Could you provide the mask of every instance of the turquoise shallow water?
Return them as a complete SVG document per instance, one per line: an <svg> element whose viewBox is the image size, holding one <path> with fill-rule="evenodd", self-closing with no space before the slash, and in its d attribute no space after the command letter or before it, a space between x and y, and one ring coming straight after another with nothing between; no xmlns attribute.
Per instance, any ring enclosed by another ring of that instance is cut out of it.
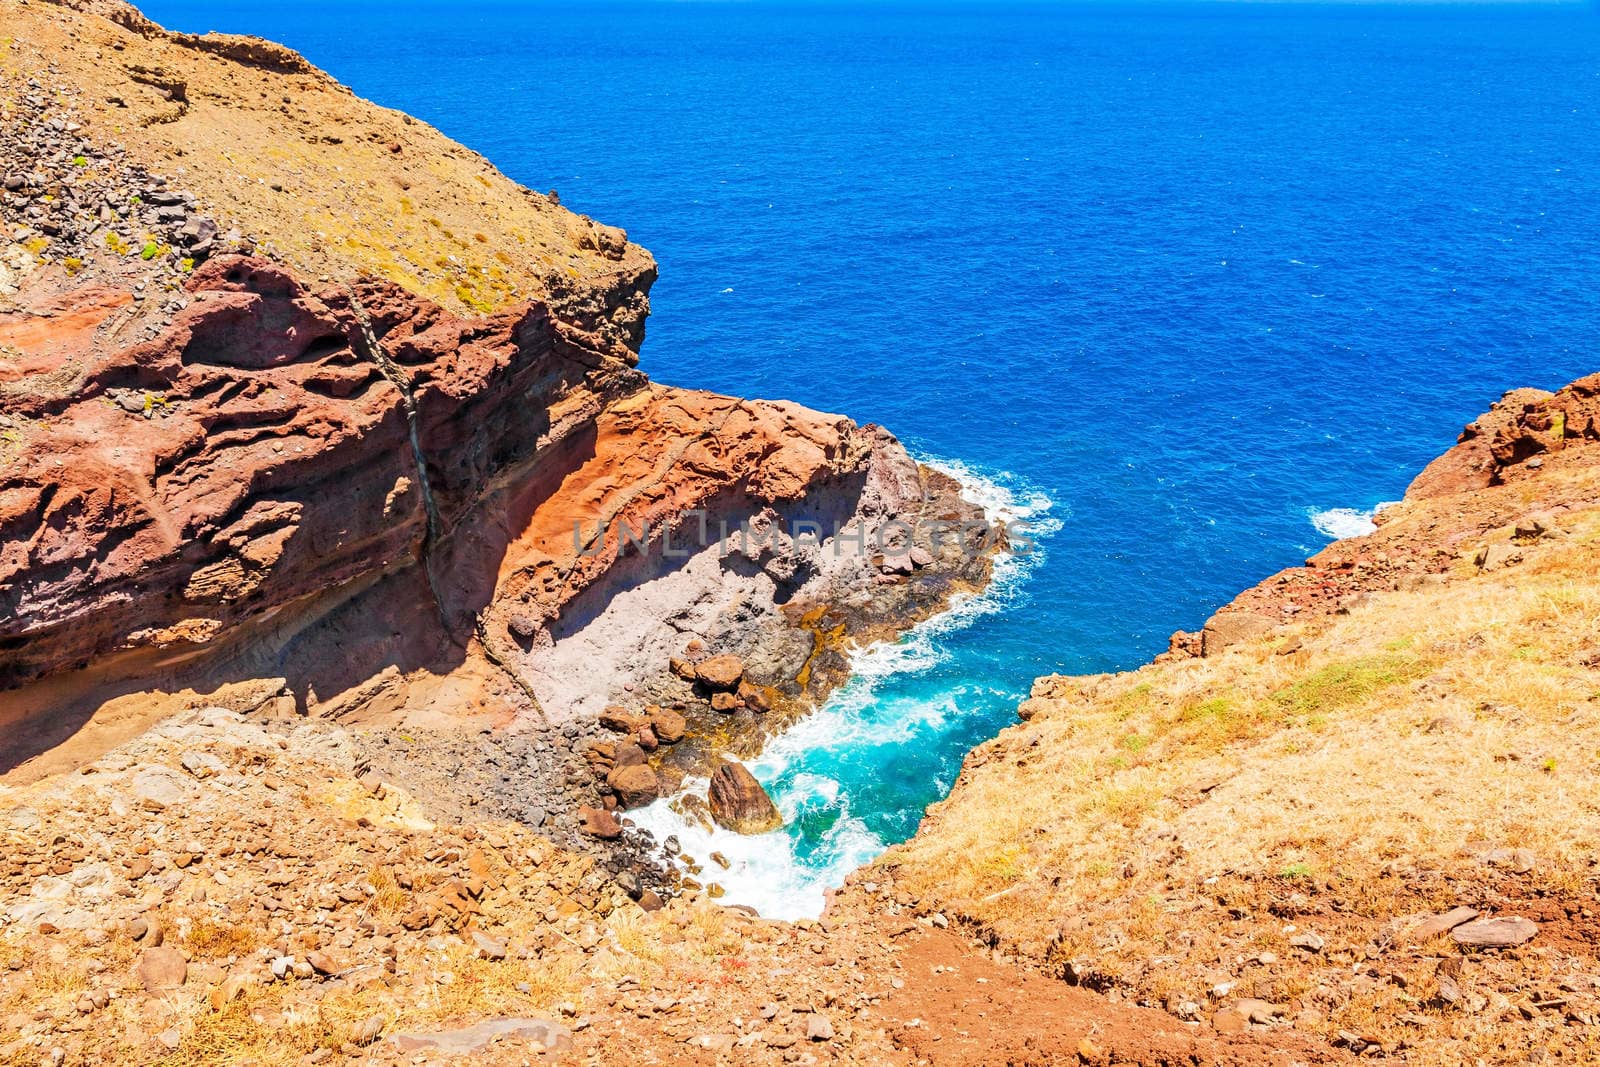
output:
<svg viewBox="0 0 1600 1067"><path fill-rule="evenodd" d="M1034 675L1135 666L1248 584L1315 549L1403 486L1505 387L1561 384L1600 363L1600 22L1592 5L871 4L426 2L150 0L149 14L180 29L254 32L286 41L370 97L429 119L530 186L558 189L567 205L629 229L662 263L642 365L659 380L750 396L781 396L890 426L920 454L960 463L982 484L1055 523L1036 556L982 603L862 662L860 680L756 767L793 818L787 837L753 844L737 890L776 912L806 911L849 864L912 832L924 805L946 791L967 748L1007 723Z"/></svg>

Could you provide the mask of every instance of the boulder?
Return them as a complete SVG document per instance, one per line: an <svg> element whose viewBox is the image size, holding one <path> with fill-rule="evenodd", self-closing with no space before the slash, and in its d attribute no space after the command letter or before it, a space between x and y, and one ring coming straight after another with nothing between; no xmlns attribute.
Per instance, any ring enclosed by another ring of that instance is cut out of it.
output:
<svg viewBox="0 0 1600 1067"><path fill-rule="evenodd" d="M1289 941L1290 946L1313 953L1319 953L1323 951L1326 943L1324 938L1314 932L1307 932L1292 936Z"/></svg>
<svg viewBox="0 0 1600 1067"><path fill-rule="evenodd" d="M142 942L148 947L157 947L163 944L164 938L164 929L159 921L144 916L140 916L131 921L125 928L127 933L133 940Z"/></svg>
<svg viewBox="0 0 1600 1067"><path fill-rule="evenodd" d="M1513 538L1520 542L1532 542L1549 535L1553 528L1554 524L1548 512L1536 512L1523 517L1514 525Z"/></svg>
<svg viewBox="0 0 1600 1067"><path fill-rule="evenodd" d="M1539 931L1538 925L1529 919L1518 916L1508 916L1471 921L1452 929L1450 937L1459 944L1472 947L1495 948L1513 947L1531 940Z"/></svg>
<svg viewBox="0 0 1600 1067"><path fill-rule="evenodd" d="M1282 1009L1267 1001L1256 998L1243 998L1233 1005L1233 1010L1242 1015L1248 1023L1260 1025L1270 1025L1277 1015L1283 1014Z"/></svg>
<svg viewBox="0 0 1600 1067"><path fill-rule="evenodd" d="M507 959L508 947L505 942L491 937L480 931L473 931L472 936L473 944L478 958L489 961L501 961Z"/></svg>
<svg viewBox="0 0 1600 1067"><path fill-rule="evenodd" d="M187 978L188 965L183 955L176 950L168 947L152 947L142 953L134 969L135 975L148 993L156 993L172 990L182 986Z"/></svg>
<svg viewBox="0 0 1600 1067"><path fill-rule="evenodd" d="M1170 635L1168 648L1165 655L1172 659L1196 658L1202 656L1202 637L1200 633L1178 630Z"/></svg>
<svg viewBox="0 0 1600 1067"><path fill-rule="evenodd" d="M730 713L738 709L738 700L732 693L724 692L717 692L712 695L710 703L713 710L724 713Z"/></svg>
<svg viewBox="0 0 1600 1067"><path fill-rule="evenodd" d="M613 758L613 765L618 768L634 765L646 764L648 758L643 748L635 742L629 741L618 744L615 748Z"/></svg>
<svg viewBox="0 0 1600 1067"><path fill-rule="evenodd" d="M714 820L721 826L739 833L754 834L764 833L782 827L783 819L762 786L743 764L730 760L723 763L712 776L708 798L710 811Z"/></svg>
<svg viewBox="0 0 1600 1067"><path fill-rule="evenodd" d="M1439 915L1435 915L1425 920L1410 932L1410 938L1415 941L1425 941L1445 933L1478 917L1479 913L1475 908L1461 906Z"/></svg>
<svg viewBox="0 0 1600 1067"><path fill-rule="evenodd" d="M647 765L641 763L615 767L607 776L607 783L616 794L619 804L625 808L643 806L656 800L659 795L659 783L656 773Z"/></svg>
<svg viewBox="0 0 1600 1067"><path fill-rule="evenodd" d="M1236 1007L1226 1007L1217 1011L1212 1018L1212 1026L1218 1033L1241 1033L1248 1029L1249 1021L1246 1015Z"/></svg>
<svg viewBox="0 0 1600 1067"><path fill-rule="evenodd" d="M563 1052L572 1049L572 1037L567 1029L549 1020L533 1018L507 1018L482 1021L471 1026L448 1031L402 1033L391 1036L388 1040L398 1050L405 1053L428 1052L451 1058L475 1057L489 1052L496 1042L510 1038L541 1046L544 1053Z"/></svg>
<svg viewBox="0 0 1600 1067"><path fill-rule="evenodd" d="M649 720L644 717L630 713L625 708L613 705L605 707L599 717L599 724L608 729L625 734L634 733Z"/></svg>
<svg viewBox="0 0 1600 1067"><path fill-rule="evenodd" d="M707 658L695 665L695 676L700 683L710 689L718 691L732 691L737 688L744 673L744 665L738 656L728 654Z"/></svg>
<svg viewBox="0 0 1600 1067"><path fill-rule="evenodd" d="M738 687L737 696L744 703L746 707L756 712L764 713L771 709L771 700L766 688L752 683L748 678L741 681Z"/></svg>
<svg viewBox="0 0 1600 1067"><path fill-rule="evenodd" d="M1498 543L1479 551L1475 561L1483 570L1492 571L1506 568L1521 562L1523 558L1521 551L1512 544Z"/></svg>
<svg viewBox="0 0 1600 1067"><path fill-rule="evenodd" d="M1206 622L1202 630L1200 642L1202 656L1214 656L1230 646L1260 637L1274 629L1277 625L1272 619L1251 612L1231 611L1216 614Z"/></svg>
<svg viewBox="0 0 1600 1067"><path fill-rule="evenodd" d="M350 1043L358 1047L363 1047L373 1044L381 1034L384 1026L384 1019L380 1016L371 1016L358 1023L351 1032Z"/></svg>
<svg viewBox="0 0 1600 1067"><path fill-rule="evenodd" d="M683 715L672 709L657 709L650 717L651 728L658 741L665 744L675 744L685 736L687 723Z"/></svg>
<svg viewBox="0 0 1600 1067"><path fill-rule="evenodd" d="M579 811L583 832L600 840L615 840L621 836L622 828L614 816L608 811L591 807L581 807Z"/></svg>

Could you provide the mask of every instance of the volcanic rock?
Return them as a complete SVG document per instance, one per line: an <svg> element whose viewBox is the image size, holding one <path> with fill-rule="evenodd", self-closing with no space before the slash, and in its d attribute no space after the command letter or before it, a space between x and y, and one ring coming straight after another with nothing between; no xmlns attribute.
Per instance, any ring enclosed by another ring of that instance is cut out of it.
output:
<svg viewBox="0 0 1600 1067"><path fill-rule="evenodd" d="M1214 656L1230 646L1257 638L1271 631L1276 626L1272 619L1246 612L1219 612L1206 622L1201 633L1200 643L1202 656Z"/></svg>
<svg viewBox="0 0 1600 1067"><path fill-rule="evenodd" d="M707 658L695 665L695 676L698 681L708 688L715 691L732 691L737 688L745 670L744 664L739 657L729 654Z"/></svg>
<svg viewBox="0 0 1600 1067"><path fill-rule="evenodd" d="M616 794L619 804L625 808L639 807L653 802L659 795L659 782L655 771L647 765L641 763L618 766L607 775L607 783Z"/></svg>
<svg viewBox="0 0 1600 1067"><path fill-rule="evenodd" d="M611 813L602 809L584 807L579 809L583 831L593 837L603 840L615 840L621 836L622 828Z"/></svg>
<svg viewBox="0 0 1600 1067"><path fill-rule="evenodd" d="M548 1020L528 1018L487 1020L465 1028L427 1033L417 1032L395 1034L388 1039L399 1051L411 1053L429 1051L451 1058L471 1057L486 1053L499 1039L514 1038L537 1044L546 1052L553 1053L572 1048L571 1033L565 1028Z"/></svg>
<svg viewBox="0 0 1600 1067"><path fill-rule="evenodd" d="M1411 931L1410 936L1414 941L1425 941L1450 931L1457 927L1478 917L1479 911L1471 907L1461 906L1442 914L1433 916L1425 920Z"/></svg>
<svg viewBox="0 0 1600 1067"><path fill-rule="evenodd" d="M600 725L608 729L621 733L634 733L642 726L649 722L649 718L630 713L624 708L614 705L605 707L599 718Z"/></svg>
<svg viewBox="0 0 1600 1067"><path fill-rule="evenodd" d="M617 768L621 768L633 765L641 765L648 762L648 756L641 746L631 740L616 744L612 758L613 766Z"/></svg>
<svg viewBox="0 0 1600 1067"><path fill-rule="evenodd" d="M175 949L167 947L152 947L143 952L134 969L135 975L143 985L147 992L156 993L174 989L183 985L187 976L188 964L183 955Z"/></svg>
<svg viewBox="0 0 1600 1067"><path fill-rule="evenodd" d="M738 683L737 698L748 708L757 712L766 712L771 710L771 700L767 692L764 688L753 683L747 678Z"/></svg>
<svg viewBox="0 0 1600 1067"><path fill-rule="evenodd" d="M1497 948L1512 947L1525 943L1537 935L1540 927L1528 918L1511 916L1475 920L1456 927L1450 933L1451 939L1460 944L1473 947Z"/></svg>
<svg viewBox="0 0 1600 1067"><path fill-rule="evenodd" d="M682 740L686 732L687 724L683 715L671 709L658 709L650 715L651 728L659 741L666 744L674 744Z"/></svg>
<svg viewBox="0 0 1600 1067"><path fill-rule="evenodd" d="M726 759L712 775L707 803L712 816L719 825L742 834L761 834L783 826L783 818L760 783L742 763Z"/></svg>

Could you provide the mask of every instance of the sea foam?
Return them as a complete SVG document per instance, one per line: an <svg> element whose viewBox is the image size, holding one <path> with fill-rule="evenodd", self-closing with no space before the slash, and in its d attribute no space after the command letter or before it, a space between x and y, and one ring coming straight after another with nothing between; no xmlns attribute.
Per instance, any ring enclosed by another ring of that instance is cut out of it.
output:
<svg viewBox="0 0 1600 1067"><path fill-rule="evenodd" d="M1309 511L1308 516L1313 526L1326 537L1335 540L1369 534L1377 529L1374 517L1378 512L1390 506L1394 502L1383 502L1370 509L1336 508Z"/></svg>

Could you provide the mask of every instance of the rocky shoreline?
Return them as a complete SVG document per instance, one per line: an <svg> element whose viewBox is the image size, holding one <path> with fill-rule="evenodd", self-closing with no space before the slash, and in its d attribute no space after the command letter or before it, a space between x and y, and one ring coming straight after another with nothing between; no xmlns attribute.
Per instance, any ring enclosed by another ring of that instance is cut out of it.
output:
<svg viewBox="0 0 1600 1067"><path fill-rule="evenodd" d="M1264 580L1137 672L1039 680L1013 726L969 753L954 789L908 840L850 877L818 921L776 922L718 903L717 862L630 826L629 808L709 778L685 813L740 832L768 832L779 814L739 763L846 679L851 644L886 640L985 586L1006 539L949 477L919 465L887 431L778 401L744 400L652 384L637 368L655 262L621 231L573 213L414 119L366 103L288 50L257 39L167 33L119 0L0 1L0 809L0 1064L651 1063L1085 1065L1592 1062L1600 1045L1594 752L1600 752L1600 378L1507 395L1361 536ZM730 550L700 524L762 533Z"/></svg>
<svg viewBox="0 0 1600 1067"><path fill-rule="evenodd" d="M459 315L381 278L308 279L266 238L272 217L231 218L120 141L102 142L96 112L130 103L31 76L8 81L10 124L0 146L7 272L0 280L0 391L7 399L0 467L0 674L5 774L18 781L77 767L171 715L209 706L272 721L311 715L355 726L374 764L428 783L447 765L463 794L483 797L497 817L521 819L648 881L654 844L616 826L611 813L672 792L686 775L710 776L723 755L749 755L845 680L850 646L889 638L984 584L1003 537L947 476L916 464L889 432L780 402L744 401L651 385L635 368L654 263L620 233L537 202L536 219L559 218L593 272L487 316ZM190 122L199 69L160 82L178 121ZM206 47L230 78L257 71L268 49ZM736 658L735 685L707 685L693 661ZM463 812L442 778L421 792L442 819ZM159 42L164 31L134 19L141 40Z"/></svg>

